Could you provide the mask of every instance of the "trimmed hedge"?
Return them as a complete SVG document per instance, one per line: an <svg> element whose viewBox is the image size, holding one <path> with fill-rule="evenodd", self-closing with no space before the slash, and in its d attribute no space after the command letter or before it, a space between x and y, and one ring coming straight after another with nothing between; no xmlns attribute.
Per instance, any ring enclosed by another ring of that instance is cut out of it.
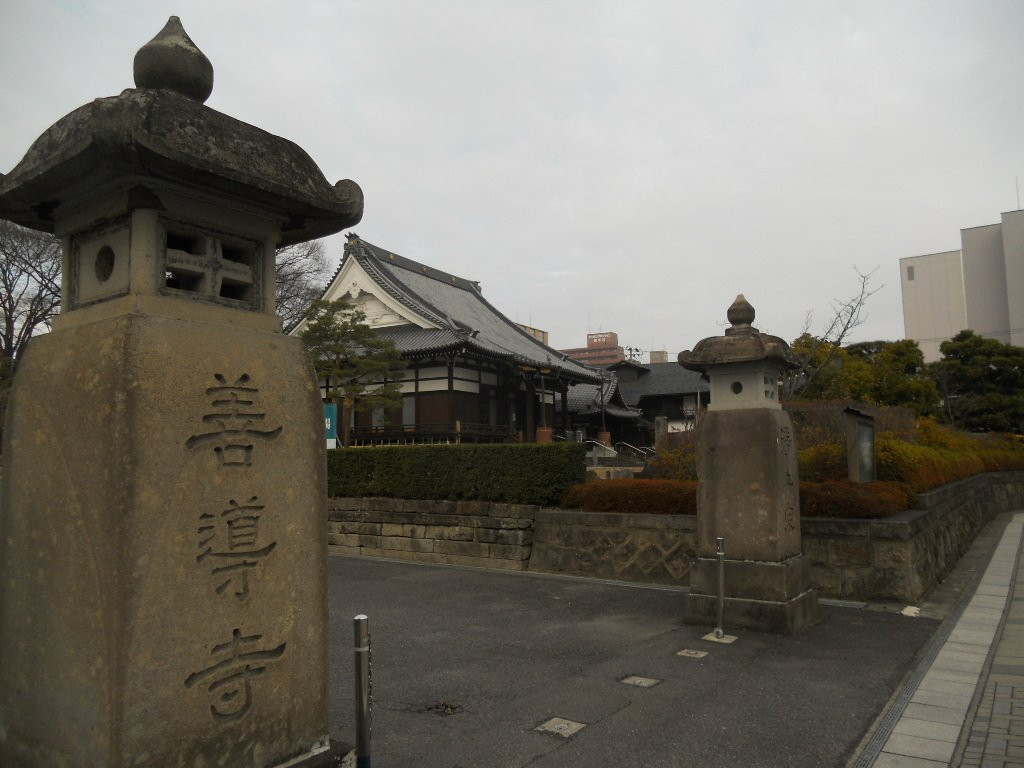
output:
<svg viewBox="0 0 1024 768"><path fill-rule="evenodd" d="M609 479L572 486L563 497L561 506L568 508L578 508L590 512L649 513L654 514L696 514L697 482L661 479Z"/></svg>
<svg viewBox="0 0 1024 768"><path fill-rule="evenodd" d="M689 481L697 481L696 464L696 450L692 432L685 433L686 441L676 441L675 445L659 448L658 452L648 463L643 473L644 477L650 478ZM677 434L670 437L678 437Z"/></svg>
<svg viewBox="0 0 1024 768"><path fill-rule="evenodd" d="M696 514L698 483L690 481L655 479L614 479L586 483L571 487L562 499L561 507L593 512L605 512L663 514ZM915 495L906 483L890 482L859 484L844 480L818 483L800 482L800 508L802 517L814 517L874 519L890 516L911 508Z"/></svg>
<svg viewBox="0 0 1024 768"><path fill-rule="evenodd" d="M938 425L927 419L921 419L911 441L891 432L881 432L876 439L876 467L878 480L905 483L917 494L984 472L1024 469L1024 449L1011 439L994 435L982 436L972 435ZM846 452L844 444L823 443L800 450L798 454L800 480L823 482L844 480L847 475Z"/></svg>
<svg viewBox="0 0 1024 768"><path fill-rule="evenodd" d="M586 446L569 442L552 444L481 444L389 446L328 450L328 495L334 497L353 497L376 496L412 499L476 500L511 503L549 505L557 503L569 487L584 480Z"/></svg>
<svg viewBox="0 0 1024 768"><path fill-rule="evenodd" d="M877 519L911 509L915 495L984 472L1024 469L1024 443L1021 438L993 435L979 436L942 426L929 419L919 419L911 430L905 423L901 432L882 431L876 437L877 482L862 484L848 482L846 445L833 438L798 451L801 516L814 517ZM563 506L593 511L688 513L696 507L695 434L689 432L683 439L659 452L644 474L663 479L602 481L570 489L563 499ZM658 487L649 483L676 483ZM835 434L845 434L836 426ZM805 437L815 432L805 430Z"/></svg>
<svg viewBox="0 0 1024 768"><path fill-rule="evenodd" d="M904 511L912 507L915 494L909 485L897 482L883 481L861 484L844 480L820 482L800 482L800 507L801 517L872 519L884 518Z"/></svg>
<svg viewBox="0 0 1024 768"><path fill-rule="evenodd" d="M837 443L822 443L798 450L797 456L799 476L801 480L816 482L847 479L848 475L847 455L845 446Z"/></svg>
<svg viewBox="0 0 1024 768"><path fill-rule="evenodd" d="M879 479L892 480L909 484L916 492L923 492L967 477L985 472L985 464L978 452L971 453L917 444L901 441L888 434L882 434L876 440L876 466Z"/></svg>

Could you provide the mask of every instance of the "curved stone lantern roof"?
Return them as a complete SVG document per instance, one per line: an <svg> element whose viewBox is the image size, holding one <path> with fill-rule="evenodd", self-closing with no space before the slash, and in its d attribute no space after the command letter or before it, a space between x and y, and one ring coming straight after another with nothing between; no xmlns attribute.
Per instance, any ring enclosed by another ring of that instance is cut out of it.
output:
<svg viewBox="0 0 1024 768"><path fill-rule="evenodd" d="M363 208L362 190L350 179L330 185L309 155L294 143L202 105L213 86L213 67L188 37L174 16L160 34L138 52L135 62L136 88L83 105L59 120L35 141L19 164L6 176L0 175L0 215L28 227L53 232L55 210L78 194L134 189L151 177L188 189L200 189L232 197L281 221L281 245L323 237L360 222Z"/></svg>
<svg viewBox="0 0 1024 768"><path fill-rule="evenodd" d="M778 337L762 333L752 325L755 315L754 309L741 293L727 311L727 317L731 324L723 336L705 338L696 344L693 350L679 352L678 363L686 368L706 374L710 368L730 364L764 362L772 364L781 369L795 369L798 365L787 342Z"/></svg>

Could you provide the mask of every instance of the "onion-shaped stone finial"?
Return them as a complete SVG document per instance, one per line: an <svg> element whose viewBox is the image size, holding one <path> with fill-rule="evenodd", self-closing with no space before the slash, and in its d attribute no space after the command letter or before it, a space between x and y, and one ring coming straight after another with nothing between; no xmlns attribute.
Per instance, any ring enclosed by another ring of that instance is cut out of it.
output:
<svg viewBox="0 0 1024 768"><path fill-rule="evenodd" d="M137 88L171 90L201 103L205 102L213 89L213 67L209 60L187 35L177 16L171 16L163 29L137 52L134 61L134 79Z"/></svg>
<svg viewBox="0 0 1024 768"><path fill-rule="evenodd" d="M752 305L740 293L727 311L727 317L733 328L748 327L752 325L755 317L755 311Z"/></svg>

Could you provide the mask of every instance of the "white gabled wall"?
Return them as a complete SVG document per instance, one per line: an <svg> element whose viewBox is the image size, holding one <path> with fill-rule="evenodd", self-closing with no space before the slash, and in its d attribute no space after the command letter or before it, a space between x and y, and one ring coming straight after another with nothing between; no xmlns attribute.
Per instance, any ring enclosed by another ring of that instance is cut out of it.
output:
<svg viewBox="0 0 1024 768"><path fill-rule="evenodd" d="M333 301L346 296L354 306L364 312L367 324L373 328L380 328L411 324L421 328L430 329L438 326L394 299L364 270L357 260L351 258L346 260L326 290L323 299L327 301ZM289 334L298 336L304 330L306 322L302 321Z"/></svg>

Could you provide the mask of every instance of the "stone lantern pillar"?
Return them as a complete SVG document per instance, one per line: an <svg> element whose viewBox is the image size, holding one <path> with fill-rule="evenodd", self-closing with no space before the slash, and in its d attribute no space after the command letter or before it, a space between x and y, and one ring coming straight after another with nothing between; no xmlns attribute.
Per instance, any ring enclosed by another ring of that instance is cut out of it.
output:
<svg viewBox="0 0 1024 768"><path fill-rule="evenodd" d="M160 34L138 52L134 64L136 88L83 105L46 130L11 173L0 177L0 217L59 235L64 246L62 308L51 333L35 338L19 363L9 403L0 516L0 764L24 768L182 766L249 768L321 764L328 755L325 465L323 415L315 376L299 340L283 335L275 310L275 248L339 231L361 219L363 194L351 180L331 185L299 146L204 106L213 86L213 68L173 16Z"/></svg>
<svg viewBox="0 0 1024 768"><path fill-rule="evenodd" d="M726 313L731 326L722 337L704 338L693 350L679 353L678 363L709 377L711 394L708 410L699 425L697 467L700 484L698 499L698 557L693 567L685 617L688 623L715 624L717 606L718 578L716 538L725 538L724 625L785 634L795 633L817 620L817 598L809 579L809 564L801 552L799 497L795 441L791 422L778 401L778 382L782 372L795 366L789 347L782 339L764 334L753 327L754 308L740 295Z"/></svg>

